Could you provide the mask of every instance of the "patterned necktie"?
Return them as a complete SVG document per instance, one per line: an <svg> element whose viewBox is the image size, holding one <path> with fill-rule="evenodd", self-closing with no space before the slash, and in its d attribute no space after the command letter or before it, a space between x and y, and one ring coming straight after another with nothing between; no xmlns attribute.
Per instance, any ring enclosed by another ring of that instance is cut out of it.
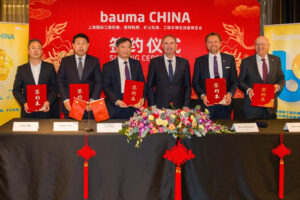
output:
<svg viewBox="0 0 300 200"><path fill-rule="evenodd" d="M173 77L173 73L172 60L168 60L169 64L168 68L169 70L169 78L172 83Z"/></svg>
<svg viewBox="0 0 300 200"><path fill-rule="evenodd" d="M267 83L265 82L267 82L268 72L267 65L265 61L265 58L262 58L262 62L263 62L262 66L263 72L262 70L263 74L263 82Z"/></svg>
<svg viewBox="0 0 300 200"><path fill-rule="evenodd" d="M79 78L81 79L82 78L83 68L82 62L82 58L78 58L79 60L78 66L78 70Z"/></svg>
<svg viewBox="0 0 300 200"><path fill-rule="evenodd" d="M129 62L126 61L124 62L125 66L125 74L126 80L131 80L129 69L127 63Z"/></svg>
<svg viewBox="0 0 300 200"><path fill-rule="evenodd" d="M214 76L215 78L219 78L220 76L219 77L218 67L217 56L214 56Z"/></svg>

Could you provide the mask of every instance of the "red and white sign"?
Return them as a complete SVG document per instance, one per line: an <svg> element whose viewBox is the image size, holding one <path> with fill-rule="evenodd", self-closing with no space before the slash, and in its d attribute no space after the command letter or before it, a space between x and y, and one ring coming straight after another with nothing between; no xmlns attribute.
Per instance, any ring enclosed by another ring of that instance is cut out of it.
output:
<svg viewBox="0 0 300 200"><path fill-rule="evenodd" d="M57 70L62 57L73 54L72 45L72 39L75 34L80 33L86 33L90 39L90 45L89 54L93 55L99 58L101 64L116 58L115 43L119 37L126 37L131 38L133 42L132 51L132 57L141 61L145 77L148 72L148 65L151 58L162 55L161 42L161 38L168 34L172 34L177 38L178 46L177 55L186 58L190 61L192 75L195 58L207 53L205 46L205 36L211 32L218 32L222 38L222 52L232 54L236 60L238 73L241 59L254 53L254 40L259 34L260 9L258 0L237 0L233 1L221 0L209 0L203 1L187 0L183 1L179 0L166 1L156 0L134 0L125 2L120 0L108 1L104 0L92 1L70 0L30 0L29 12L30 38L37 38L42 41L44 50L44 59L54 64ZM241 92L237 92L236 97L242 97ZM194 91L191 98L198 98Z"/></svg>

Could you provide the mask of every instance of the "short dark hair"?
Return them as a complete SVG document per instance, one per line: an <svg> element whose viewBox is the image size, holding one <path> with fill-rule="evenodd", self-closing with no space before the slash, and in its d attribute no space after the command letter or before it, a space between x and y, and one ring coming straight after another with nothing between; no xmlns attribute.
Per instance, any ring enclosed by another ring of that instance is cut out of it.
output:
<svg viewBox="0 0 300 200"><path fill-rule="evenodd" d="M79 38L83 38L87 40L87 43L89 43L89 39L88 36L82 33L80 33L76 34L73 38L73 44L74 44L76 39Z"/></svg>
<svg viewBox="0 0 300 200"><path fill-rule="evenodd" d="M207 41L208 37L213 36L217 36L218 37L220 42L222 41L221 38L221 37L218 33L214 32L210 32L212 33L207 34L205 38L205 44Z"/></svg>
<svg viewBox="0 0 300 200"><path fill-rule="evenodd" d="M31 43L36 42L37 42L42 46L43 46L40 40L35 38L33 39L31 39L28 43L28 49L29 47L31 44Z"/></svg>
<svg viewBox="0 0 300 200"><path fill-rule="evenodd" d="M117 47L121 44L127 41L131 44L129 45L132 45L132 41L128 38L124 37L119 38L116 42L116 47Z"/></svg>
<svg viewBox="0 0 300 200"><path fill-rule="evenodd" d="M164 42L165 38L170 37L172 37L175 41L176 44L177 42L177 40L175 36L171 34L169 34L165 36L162 38L162 44Z"/></svg>

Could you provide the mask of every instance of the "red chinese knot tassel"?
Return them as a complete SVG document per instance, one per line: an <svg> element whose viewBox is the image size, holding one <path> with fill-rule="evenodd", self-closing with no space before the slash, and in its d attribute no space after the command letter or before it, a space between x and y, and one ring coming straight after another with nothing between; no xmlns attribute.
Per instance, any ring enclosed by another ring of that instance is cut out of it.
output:
<svg viewBox="0 0 300 200"><path fill-rule="evenodd" d="M177 140L177 143L170 151L168 150L167 149L163 157L174 163L176 165L175 180L175 200L182 200L181 180L181 169L180 165L184 164L186 161L191 159L195 158L195 156L192 152L191 150L187 150L187 149L184 145L179 142L181 142L181 138L180 140Z"/></svg>
<svg viewBox="0 0 300 200"><path fill-rule="evenodd" d="M284 145L283 142L283 134L280 135L280 140L281 144L277 146L277 147L272 150L272 154L276 155L280 158L279 169L279 199L283 199L284 197L284 162L283 157L284 157L291 154L291 150Z"/></svg>
<svg viewBox="0 0 300 200"><path fill-rule="evenodd" d="M84 146L79 150L78 150L77 154L85 159L83 173L84 171L84 199L88 199L88 160L92 157L96 155L96 151L95 151L88 146L88 135L85 135L85 146Z"/></svg>

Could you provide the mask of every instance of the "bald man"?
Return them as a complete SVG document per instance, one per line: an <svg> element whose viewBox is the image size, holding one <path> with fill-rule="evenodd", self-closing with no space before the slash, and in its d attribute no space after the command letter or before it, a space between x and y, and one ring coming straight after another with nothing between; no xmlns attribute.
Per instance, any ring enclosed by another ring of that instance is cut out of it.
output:
<svg viewBox="0 0 300 200"><path fill-rule="evenodd" d="M280 58L276 56L268 54L270 48L270 44L268 39L263 36L258 36L255 41L255 48L256 54L252 56L246 58L242 60L239 78L239 88L243 91L245 95L244 100L244 108L243 108L246 119L276 119L277 103L277 96L282 90L284 86L285 82L285 78L281 68ZM275 93L274 108L252 107L251 104L252 98L254 94L253 91L253 83L268 84L274 84ZM263 67L267 65L267 68Z"/></svg>

